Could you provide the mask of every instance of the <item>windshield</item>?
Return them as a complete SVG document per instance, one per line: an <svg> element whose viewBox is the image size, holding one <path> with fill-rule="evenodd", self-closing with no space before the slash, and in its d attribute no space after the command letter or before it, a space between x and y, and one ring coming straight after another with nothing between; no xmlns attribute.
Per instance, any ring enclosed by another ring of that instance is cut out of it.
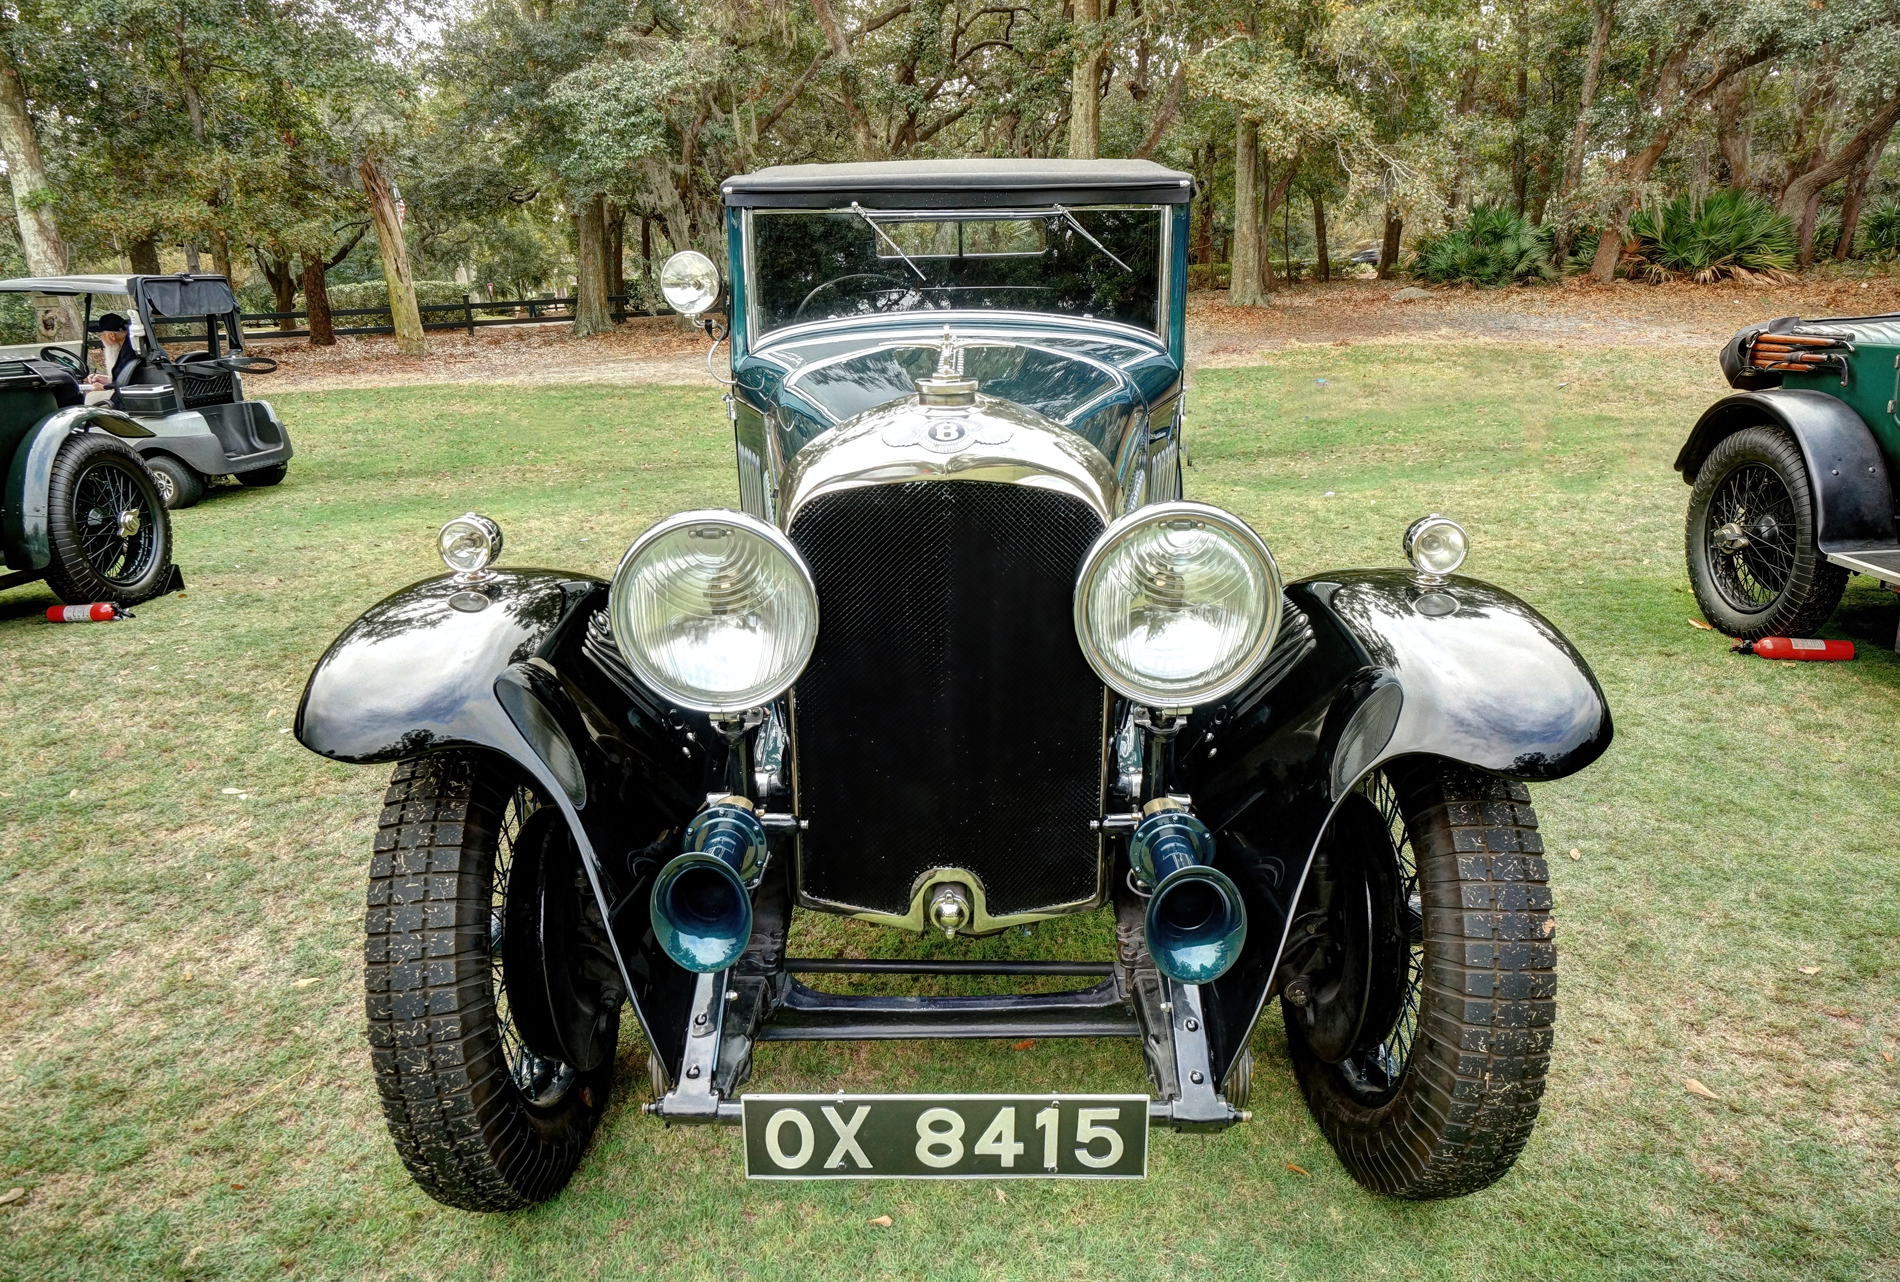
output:
<svg viewBox="0 0 1900 1282"><path fill-rule="evenodd" d="M1159 332L1161 208L1145 206L908 212L839 210L752 210L750 308L755 335L796 323L877 313L958 309L1000 309L1091 316Z"/></svg>

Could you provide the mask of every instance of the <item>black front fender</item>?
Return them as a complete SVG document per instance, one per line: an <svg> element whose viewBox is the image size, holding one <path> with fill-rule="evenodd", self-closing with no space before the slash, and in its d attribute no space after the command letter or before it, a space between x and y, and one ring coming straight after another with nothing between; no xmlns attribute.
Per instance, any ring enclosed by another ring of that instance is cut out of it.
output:
<svg viewBox="0 0 1900 1282"><path fill-rule="evenodd" d="M1763 424L1781 427L1792 436L1803 456L1817 508L1816 544L1825 555L1892 547L1896 541L1894 514L1895 498L1883 454L1871 430L1854 409L1839 398L1818 390L1776 388L1732 394L1715 403L1697 421L1673 466L1693 486L1703 463L1723 438L1743 429Z"/></svg>
<svg viewBox="0 0 1900 1282"><path fill-rule="evenodd" d="M1235 881L1247 902L1250 929L1242 961L1203 993L1215 1067L1223 1077L1241 1052L1273 986L1290 918L1318 843L1337 804L1372 770L1384 762L1421 754L1445 758L1523 781L1551 780L1580 771L1607 750L1612 734L1610 711L1589 666L1555 627L1511 593L1463 576L1432 589L1403 571L1356 571L1319 576L1290 585L1281 639L1260 678L1233 699L1196 712L1177 742L1177 779L1217 836L1217 865Z"/></svg>
<svg viewBox="0 0 1900 1282"><path fill-rule="evenodd" d="M715 740L703 718L669 709L630 683L630 673L612 677L586 652L589 626L606 601L607 584L595 578L539 570L509 570L477 589L488 604L469 612L450 603L464 589L445 576L411 585L380 602L342 632L315 666L297 713L296 735L306 748L351 764L389 762L437 751L477 749L502 755L526 772L563 814L578 846L603 920L610 923L617 964L642 1031L669 1066L683 1055L684 1022L695 978L666 957L649 930L647 896L652 874L677 847L680 830L724 772L724 757L704 748Z"/></svg>

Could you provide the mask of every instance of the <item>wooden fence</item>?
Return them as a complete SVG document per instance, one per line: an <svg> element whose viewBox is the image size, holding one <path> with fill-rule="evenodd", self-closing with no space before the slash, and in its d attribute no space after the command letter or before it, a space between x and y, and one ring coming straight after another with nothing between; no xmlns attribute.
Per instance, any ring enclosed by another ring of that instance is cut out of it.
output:
<svg viewBox="0 0 1900 1282"><path fill-rule="evenodd" d="M566 297L508 300L466 295L460 303L419 305L424 330L463 329L472 335L477 328L498 325L540 324L574 319L576 298ZM308 327L296 328L298 321L307 321L308 311L242 313L241 318L246 338L292 338L308 336ZM343 317L388 316L389 307L332 309L333 333L340 335L389 334L395 332L392 324L348 326L334 323ZM675 314L664 306L652 311L630 306L630 295L609 296L613 319L618 322L632 316L658 316ZM260 330L257 325L275 326ZM166 337L187 337L181 333Z"/></svg>

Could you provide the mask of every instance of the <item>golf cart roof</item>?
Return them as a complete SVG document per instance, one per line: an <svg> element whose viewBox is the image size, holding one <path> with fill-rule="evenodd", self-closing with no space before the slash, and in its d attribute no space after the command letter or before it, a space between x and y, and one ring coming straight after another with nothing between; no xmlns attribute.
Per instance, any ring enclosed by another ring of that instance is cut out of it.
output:
<svg viewBox="0 0 1900 1282"><path fill-rule="evenodd" d="M1193 176L1147 160L981 159L927 160L775 166L728 179L720 186L727 205L735 207L800 208L848 206L855 201L871 208L898 209L991 207L1005 208L1041 204L1187 203L1193 197Z"/></svg>
<svg viewBox="0 0 1900 1282"><path fill-rule="evenodd" d="M0 293L31 293L49 296L78 296L94 294L128 295L157 316L174 317L221 315L236 310L237 302L227 279L215 274L179 275L83 275L37 278L19 278L0 281Z"/></svg>
<svg viewBox="0 0 1900 1282"><path fill-rule="evenodd" d="M0 293L34 293L52 296L77 296L89 294L129 294L132 277L123 275L77 275L39 278L19 278L0 281Z"/></svg>

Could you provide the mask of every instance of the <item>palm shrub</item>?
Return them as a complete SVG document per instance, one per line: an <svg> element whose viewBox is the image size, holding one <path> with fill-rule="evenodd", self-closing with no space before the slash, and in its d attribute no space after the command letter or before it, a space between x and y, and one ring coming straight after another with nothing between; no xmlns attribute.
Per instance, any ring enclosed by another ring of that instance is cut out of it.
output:
<svg viewBox="0 0 1900 1282"><path fill-rule="evenodd" d="M1523 217L1494 206L1474 204L1464 224L1418 242L1410 269L1413 276L1439 283L1470 283L1487 286L1507 285L1513 282L1556 279L1558 274L1550 262L1555 240L1551 228L1533 226Z"/></svg>
<svg viewBox="0 0 1900 1282"><path fill-rule="evenodd" d="M1900 250L1900 199L1889 198L1863 216L1857 241L1861 251L1891 254Z"/></svg>
<svg viewBox="0 0 1900 1282"><path fill-rule="evenodd" d="M1745 280L1758 276L1777 281L1790 281L1797 256L1793 222L1753 193L1725 188L1699 201L1687 195L1678 196L1656 210L1638 210L1629 225L1634 241L1633 254L1651 281L1679 278L1705 284L1731 277Z"/></svg>

